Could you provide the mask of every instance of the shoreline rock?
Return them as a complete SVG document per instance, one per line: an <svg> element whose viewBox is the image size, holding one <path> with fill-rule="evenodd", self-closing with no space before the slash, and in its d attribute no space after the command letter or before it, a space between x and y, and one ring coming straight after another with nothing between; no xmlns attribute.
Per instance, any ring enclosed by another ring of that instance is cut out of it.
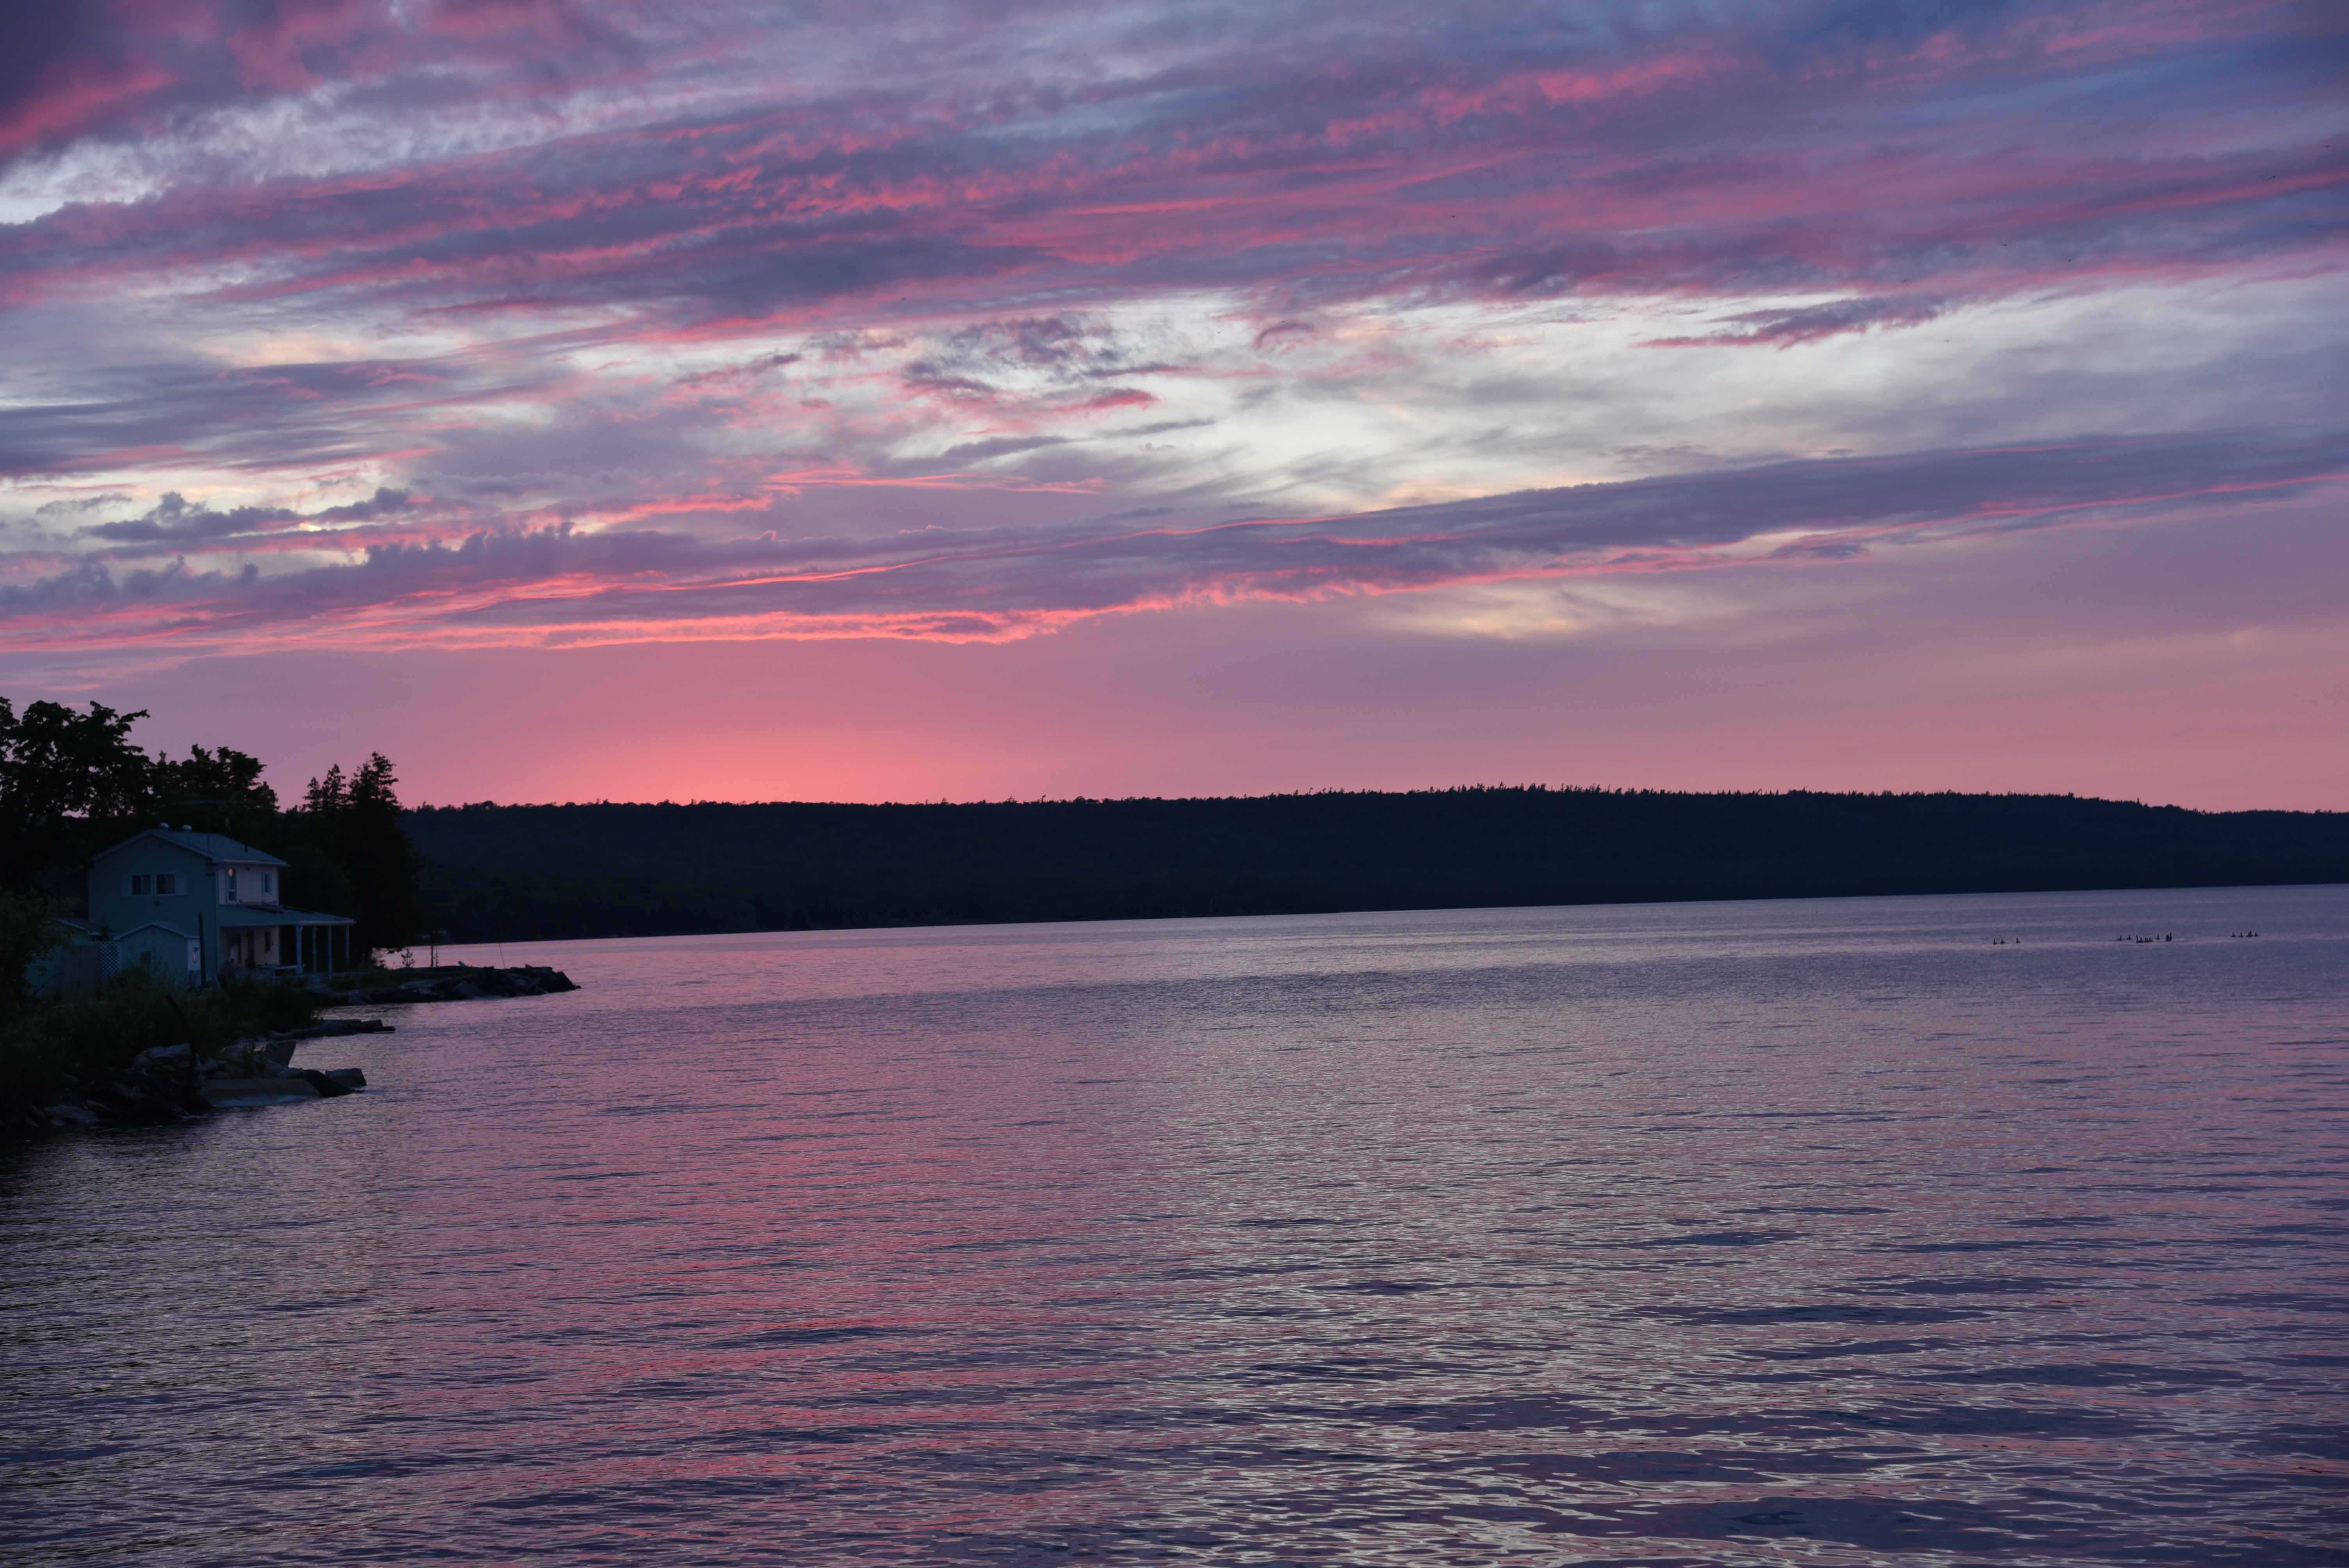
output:
<svg viewBox="0 0 2349 1568"><path fill-rule="evenodd" d="M394 1032L393 1026L378 1018L331 1020L283 1032L249 1043L277 1068L289 1068L295 1049L300 1045L315 1039L367 1034Z"/></svg>
<svg viewBox="0 0 2349 1568"><path fill-rule="evenodd" d="M212 1057L198 1057L189 1044L150 1048L98 1080L68 1078L62 1097L47 1105L25 1104L0 1109L0 1136L35 1135L109 1127L161 1125L209 1116L218 1110L343 1096L367 1088L365 1075L356 1067L322 1070L294 1068L292 1059L299 1046L316 1039L388 1032L393 1027L379 1018L336 1018L233 1043ZM543 965L497 967L458 965L421 970L389 971L347 989L330 985L323 975L310 979L325 1007L386 1006L561 994L581 988L561 971Z"/></svg>
<svg viewBox="0 0 2349 1568"><path fill-rule="evenodd" d="M213 1109L238 1108L348 1095L367 1087L362 1069L348 1068L321 1071L316 1069L289 1069L275 1077L251 1078L222 1078L207 1080L201 1092L202 1099Z"/></svg>
<svg viewBox="0 0 2349 1568"><path fill-rule="evenodd" d="M367 1088L364 1072L355 1067L324 1070L291 1067L294 1050L309 1039L393 1031L380 1019L334 1020L268 1037L235 1041L215 1057L199 1057L186 1043L142 1051L126 1066L97 1080L68 1078L66 1098L34 1109L26 1119L27 1131L69 1131L109 1127L156 1126L199 1119L221 1109L345 1096Z"/></svg>
<svg viewBox="0 0 2349 1568"><path fill-rule="evenodd" d="M581 988L561 971L543 965L497 967L460 965L410 971L385 971L386 982L346 988L314 981L331 1006L385 1006L432 1002L502 998L558 994Z"/></svg>

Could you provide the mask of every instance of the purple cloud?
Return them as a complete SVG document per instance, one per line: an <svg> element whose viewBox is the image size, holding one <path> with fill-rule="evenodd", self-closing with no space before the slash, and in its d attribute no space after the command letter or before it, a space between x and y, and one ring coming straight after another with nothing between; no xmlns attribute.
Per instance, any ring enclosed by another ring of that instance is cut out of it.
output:
<svg viewBox="0 0 2349 1568"><path fill-rule="evenodd" d="M1703 335L1651 339L1644 346L1655 347L1767 346L1784 348L1843 334L1920 325L1943 315L1947 303L1940 299L1910 296L1881 299L1853 299L1799 308L1740 313L1726 319L1744 330Z"/></svg>
<svg viewBox="0 0 2349 1568"><path fill-rule="evenodd" d="M841 309L846 302L998 300L1230 285L1330 299L1435 288L1518 298L1592 290L1914 289L1927 278L1992 293L2085 274L2200 266L2341 243L2348 219L2340 149L2287 134L2209 148L2137 134L2183 89L2217 112L2281 112L2328 94L2288 12L2182 3L2137 29L2085 23L2064 5L1808 6L1648 30L1625 12L1599 28L1504 8L1428 26L1369 12L1353 26L1304 7L1278 8L1221 50L1132 48L1145 64L1126 75L1050 83L1014 62L1016 44L1069 52L1068 14L1039 9L999 28L963 23L966 44L925 81L852 81L773 104L709 87L709 107L495 149L407 159L379 170L194 184L146 203L64 211L31 224L0 278L19 299L37 299L89 276L212 264L256 274L226 298L337 298L510 313L621 303L654 313L636 326ZM464 52L481 96L551 90L514 40L551 38L591 53L628 36L656 77L666 48L698 84L708 43L577 8L440 7L422 33L395 46L376 7L352 4L264 32L228 26L206 80L389 79ZM788 48L748 14L719 8L703 26ZM293 36L310 40L298 70L233 63L287 58ZM882 12L874 36L917 15Z"/></svg>
<svg viewBox="0 0 2349 1568"><path fill-rule="evenodd" d="M2242 436L2263 420L2304 423L2336 368L2324 292L2349 253L2349 155L2330 130L2342 33L2309 8L2190 0L2111 10L2036 0L1584 7L1266 5L1231 13L1038 3L815 7L294 0L274 5L104 1L8 10L19 47L0 70L0 327L16 380L0 424L0 478L16 485L0 603L23 643L327 634L582 637L647 628L1001 635L1064 617L1209 598L1389 591L1518 574L1700 564L1733 547L1826 562L1902 529L2033 526L2084 510L2259 500L2327 473L2307 439ZM2303 289L2304 327L2212 304L2196 361L2157 385L2131 356L2086 353L2130 335L2128 298L2200 281ZM1783 356L1631 355L1639 346L1772 346ZM2028 311L2064 348L2004 335ZM1230 520L1331 511L1343 524Z"/></svg>
<svg viewBox="0 0 2349 1568"><path fill-rule="evenodd" d="M305 514L285 508L238 507L223 512L187 500L177 492L167 492L157 505L136 518L90 525L79 532L125 547L107 552L111 555L164 552L172 548L194 545L222 546L282 531L289 525L311 525L371 521L409 511L410 500L406 493L381 487L368 500Z"/></svg>
<svg viewBox="0 0 2349 1568"><path fill-rule="evenodd" d="M1900 533L2010 531L2090 519L2295 497L2344 477L2343 430L2281 436L2195 435L1780 463L1755 469L1503 495L1335 518L1143 527L1084 525L939 531L898 540L738 538L721 542L680 531L549 528L474 531L459 542L383 542L355 562L262 575L253 569L140 571L118 577L95 561L0 593L0 618L19 647L166 634L194 642L289 633L324 641L586 642L721 634L999 637L1050 628L1085 616L1233 598L1301 599L1585 572L1659 572L1727 563L1738 546L1799 532L1775 557L1831 562ZM197 531L218 517L179 504L139 527ZM404 510L406 498L382 497L342 514Z"/></svg>
<svg viewBox="0 0 2349 1568"><path fill-rule="evenodd" d="M609 8L571 0L421 0L405 7L377 0L279 0L262 5L219 0L85 0L61 6L33 0L0 0L0 34L10 45L0 56L0 156L48 150L82 139L133 136L200 110L290 97L323 84L401 83L412 92L432 75L460 67L502 71L543 85L585 69L625 70L642 57Z"/></svg>

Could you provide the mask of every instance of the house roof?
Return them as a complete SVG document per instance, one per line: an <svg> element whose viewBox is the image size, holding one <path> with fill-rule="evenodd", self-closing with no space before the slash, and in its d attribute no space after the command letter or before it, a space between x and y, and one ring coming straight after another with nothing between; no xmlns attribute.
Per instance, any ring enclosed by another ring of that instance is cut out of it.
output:
<svg viewBox="0 0 2349 1568"><path fill-rule="evenodd" d="M351 917L302 910L274 903L241 903L221 905L216 913L218 923L223 928L294 923L306 925L349 925L357 923Z"/></svg>
<svg viewBox="0 0 2349 1568"><path fill-rule="evenodd" d="M96 858L102 859L119 852L146 839L156 839L200 855L213 864L249 864L283 867L288 862L222 835L166 827L148 830L109 848Z"/></svg>
<svg viewBox="0 0 2349 1568"><path fill-rule="evenodd" d="M160 931L170 936L183 940L193 940L191 934L160 922L150 922L136 927L116 934L112 940L120 941L147 931Z"/></svg>

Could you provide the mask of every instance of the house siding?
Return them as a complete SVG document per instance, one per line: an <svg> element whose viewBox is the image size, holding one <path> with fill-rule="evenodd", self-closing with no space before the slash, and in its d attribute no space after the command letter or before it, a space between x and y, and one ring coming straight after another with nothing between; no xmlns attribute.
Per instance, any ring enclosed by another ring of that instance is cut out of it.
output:
<svg viewBox="0 0 2349 1568"><path fill-rule="evenodd" d="M185 835L211 847L209 853L164 832L150 831L94 857L88 878L88 926L109 942L153 923L193 934L198 945L200 979L213 978L228 968L291 966L325 956L325 936L306 950L295 929L304 925L347 928L349 921L284 907L283 862L232 841L210 835ZM336 968L350 961L347 941L334 954Z"/></svg>
<svg viewBox="0 0 2349 1568"><path fill-rule="evenodd" d="M88 919L92 929L119 934L154 922L191 933L198 930L199 916L204 916L208 925L217 925L212 916L218 903L218 882L206 857L165 841L143 838L100 856L93 863L90 878ZM181 892L171 895L130 894L133 876L174 875Z"/></svg>

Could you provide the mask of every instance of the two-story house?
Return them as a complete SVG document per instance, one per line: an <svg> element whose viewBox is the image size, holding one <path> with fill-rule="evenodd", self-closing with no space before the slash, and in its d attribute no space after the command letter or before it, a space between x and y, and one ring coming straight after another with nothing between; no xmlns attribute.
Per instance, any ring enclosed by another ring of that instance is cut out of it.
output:
<svg viewBox="0 0 2349 1568"><path fill-rule="evenodd" d="M169 954L184 954L187 984L202 984L239 970L332 971L351 967L351 919L291 908L283 902L284 861L222 835L165 827L146 830L95 856L89 874L87 924L93 941L111 942L125 959L161 970L177 981Z"/></svg>

